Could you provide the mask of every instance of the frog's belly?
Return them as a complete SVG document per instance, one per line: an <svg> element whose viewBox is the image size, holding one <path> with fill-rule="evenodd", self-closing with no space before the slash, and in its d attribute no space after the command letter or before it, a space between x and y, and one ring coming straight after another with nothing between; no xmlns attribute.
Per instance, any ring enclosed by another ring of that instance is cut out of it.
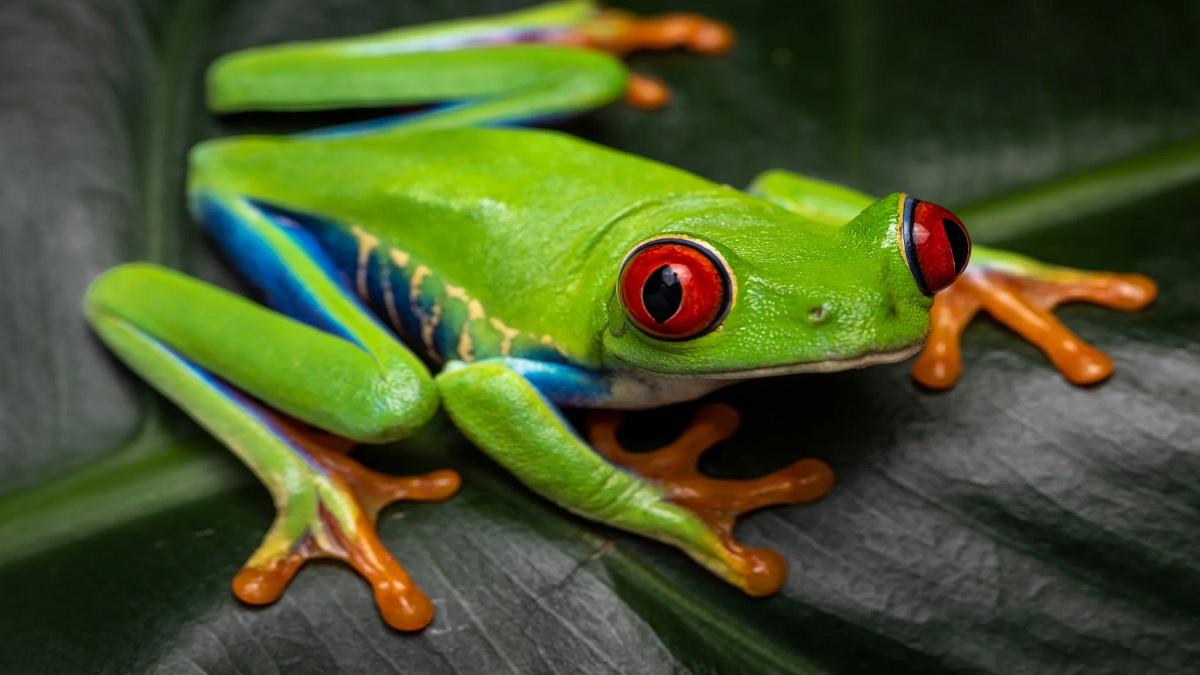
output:
<svg viewBox="0 0 1200 675"><path fill-rule="evenodd" d="M607 375L608 385L608 395L605 399L591 402L588 407L626 410L646 409L695 400L717 389L733 384L734 381L698 378L658 376L646 373L629 373L613 372Z"/></svg>

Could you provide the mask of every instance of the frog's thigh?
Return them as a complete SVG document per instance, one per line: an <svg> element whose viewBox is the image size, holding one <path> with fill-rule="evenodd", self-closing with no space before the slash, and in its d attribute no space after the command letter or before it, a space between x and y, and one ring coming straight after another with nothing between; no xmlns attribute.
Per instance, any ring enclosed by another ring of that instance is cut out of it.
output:
<svg viewBox="0 0 1200 675"><path fill-rule="evenodd" d="M773 592L782 583L784 566L775 554L748 549L727 541L696 513L669 500L661 486L612 464L590 447L561 416L540 389L518 371L519 360L493 359L466 365L453 361L437 379L445 408L458 427L485 452L537 492L579 515L676 546L725 580L755 595ZM582 389L575 373L567 373L558 379L539 371L531 376L543 387L554 386L554 381L571 383L560 394L574 397ZM764 557L768 553L772 564L760 565Z"/></svg>
<svg viewBox="0 0 1200 675"><path fill-rule="evenodd" d="M814 220L834 226L840 226L850 221L875 200L871 197L848 187L784 170L774 169L762 173L753 180L747 191Z"/></svg>
<svg viewBox="0 0 1200 675"><path fill-rule="evenodd" d="M375 353L358 344L274 312L241 297L169 269L147 264L128 264L108 271L93 284L86 299L86 311L96 327L121 325L122 331L138 335L161 350L168 350L278 410L340 436L364 442L379 442L405 436L422 427L437 407L436 394L425 368L398 345L389 352ZM138 355L123 353L119 345L111 345L129 361Z"/></svg>

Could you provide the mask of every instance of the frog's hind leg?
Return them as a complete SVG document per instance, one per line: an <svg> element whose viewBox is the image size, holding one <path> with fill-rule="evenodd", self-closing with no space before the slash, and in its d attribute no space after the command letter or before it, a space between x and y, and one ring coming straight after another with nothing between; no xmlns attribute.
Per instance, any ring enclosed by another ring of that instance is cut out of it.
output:
<svg viewBox="0 0 1200 675"><path fill-rule="evenodd" d="M371 584L380 613L388 624L403 631L424 628L432 619L433 607L379 539L374 526L380 510L397 501L438 501L455 494L461 482L455 471L442 470L419 476L389 476L367 469L343 454L348 447L343 438L330 445L328 436L310 434L304 427L241 396L240 402L250 415L259 419L270 429L282 452L303 459L310 475L296 475L303 488L272 491L279 514L261 544L232 580L234 595L247 604L262 605L275 602L302 565L309 559L330 558L348 563ZM235 391L225 393L233 400L240 399Z"/></svg>
<svg viewBox="0 0 1200 675"><path fill-rule="evenodd" d="M931 332L925 348L912 370L913 377L924 386L941 389L952 387L961 374L960 337L963 330L978 311L984 311L1041 349L1067 380L1080 386L1105 380L1114 370L1109 357L1074 334L1053 316L1052 310L1062 303L1081 301L1126 311L1140 310L1154 300L1157 291L1154 282L1142 275L1089 272L1044 264L1023 256L976 246L967 269L952 285L935 296L931 314Z"/></svg>
<svg viewBox="0 0 1200 675"><path fill-rule="evenodd" d="M275 600L304 561L315 556L345 560L371 583L382 615L389 624L401 630L419 630L431 621L433 607L379 540L373 525L377 511L396 499L442 499L454 493L460 481L450 470L411 478L389 477L365 469L344 454L353 442L384 442L409 436L424 425L437 409L437 392L425 366L384 328L334 276L329 262L286 225L245 199L203 194L199 209L219 242L283 315L200 281L155 265L129 264L107 272L90 287L84 309L99 335L129 366L221 440L260 478L274 498L279 515L263 543L234 581L236 595L257 605Z"/></svg>
<svg viewBox="0 0 1200 675"><path fill-rule="evenodd" d="M276 504L277 518L263 542L234 580L234 593L246 603L261 604L275 601L304 561L320 556L346 561L371 582L381 614L390 625L402 630L419 630L432 620L433 607L378 539L373 525L377 511L387 504L400 499L431 500L447 498L458 489L458 475L448 470L415 477L388 477L363 468L343 454L351 445L347 432L367 437L408 427L408 421L379 410L379 402L354 392L385 391L390 383L379 381L379 365L358 346L270 311L234 295L172 271L150 265L134 264L116 268L95 281L86 298L86 313L100 336L129 366L227 445L264 483ZM354 407L342 421L327 419L322 423L340 434L313 433L294 420L263 405L264 398L310 421L321 416L305 413L307 406ZM355 411L373 409L380 418L370 421ZM247 389L269 393L251 397Z"/></svg>
<svg viewBox="0 0 1200 675"><path fill-rule="evenodd" d="M412 108L402 113L308 132L299 136L324 138L362 134L409 133L425 130L490 125L514 125L544 123L604 105L620 97L625 88L627 75L622 62L605 53L556 45L536 44L490 45L461 50L367 54L345 47L310 46L299 44L236 53L217 62L209 72L209 105L218 112L328 110L347 108Z"/></svg>
<svg viewBox="0 0 1200 675"><path fill-rule="evenodd" d="M507 15L441 23L357 37L279 45L236 52L219 59L208 72L208 103L217 112L320 110L362 108L428 107L404 114L313 132L322 136L492 124L536 124L604 105L624 95L647 108L665 103L666 89L644 78L630 78L623 63L615 55L635 49L686 46L711 54L731 40L729 29L693 15L675 15L654 19L638 19L630 15L597 11L590 2L561 2Z"/></svg>

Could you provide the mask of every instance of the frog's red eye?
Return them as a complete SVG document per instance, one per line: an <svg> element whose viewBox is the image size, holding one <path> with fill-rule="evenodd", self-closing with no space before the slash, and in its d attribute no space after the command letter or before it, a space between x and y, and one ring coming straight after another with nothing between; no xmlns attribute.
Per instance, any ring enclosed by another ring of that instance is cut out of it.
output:
<svg viewBox="0 0 1200 675"><path fill-rule="evenodd" d="M644 332L663 339L680 340L698 337L716 327L728 309L731 298L729 273L724 263L713 251L694 241L677 238L662 238L640 245L627 258L620 275L619 290L622 302L633 322Z"/></svg>
<svg viewBox="0 0 1200 675"><path fill-rule="evenodd" d="M947 209L932 203L907 197L903 212L902 235L906 261L921 291L927 295L931 295L950 285L967 265L971 248L970 238L961 220Z"/></svg>

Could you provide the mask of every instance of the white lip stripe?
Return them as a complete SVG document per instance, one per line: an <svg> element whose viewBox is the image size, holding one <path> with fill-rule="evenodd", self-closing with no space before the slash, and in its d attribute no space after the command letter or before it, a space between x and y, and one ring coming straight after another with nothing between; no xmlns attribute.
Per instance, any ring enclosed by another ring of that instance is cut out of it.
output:
<svg viewBox="0 0 1200 675"><path fill-rule="evenodd" d="M653 372L655 376L666 379L721 380L733 381L805 373L825 373L842 371L902 361L918 353L925 346L923 341L914 345L890 352L873 353L849 359L839 359L774 366L745 370L709 373L675 374Z"/></svg>

